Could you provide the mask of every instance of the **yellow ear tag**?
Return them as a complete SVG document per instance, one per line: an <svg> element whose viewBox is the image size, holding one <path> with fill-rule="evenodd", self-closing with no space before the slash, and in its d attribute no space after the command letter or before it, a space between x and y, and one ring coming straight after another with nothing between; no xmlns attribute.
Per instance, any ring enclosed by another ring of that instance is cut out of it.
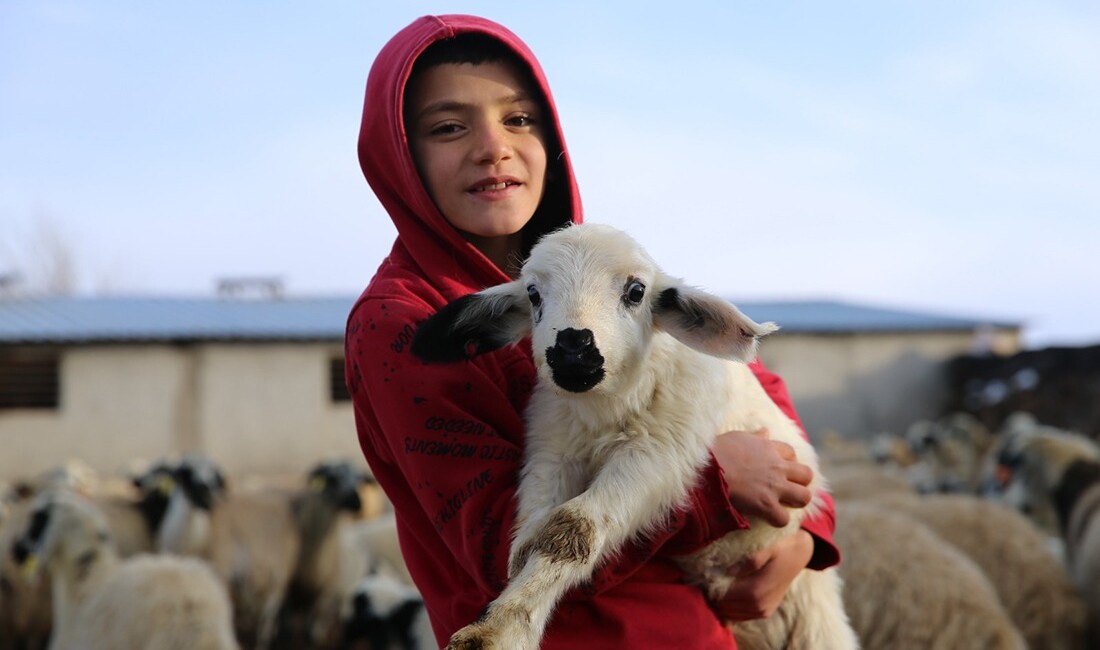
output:
<svg viewBox="0 0 1100 650"><path fill-rule="evenodd" d="M309 481L309 486L313 491L320 492L324 491L327 484L326 480L321 477L314 477Z"/></svg>
<svg viewBox="0 0 1100 650"><path fill-rule="evenodd" d="M170 476L161 476L157 484L158 491L164 496L170 496L171 493L174 487L174 482Z"/></svg>
<svg viewBox="0 0 1100 650"><path fill-rule="evenodd" d="M38 564L38 555L35 553L30 553L24 560L21 567L24 574L27 578L32 578L37 574Z"/></svg>

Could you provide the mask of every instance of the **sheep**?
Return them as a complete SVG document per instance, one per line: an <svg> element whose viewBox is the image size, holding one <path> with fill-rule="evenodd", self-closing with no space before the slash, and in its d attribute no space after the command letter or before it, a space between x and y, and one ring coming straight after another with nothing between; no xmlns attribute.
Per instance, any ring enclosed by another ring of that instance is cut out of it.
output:
<svg viewBox="0 0 1100 650"><path fill-rule="evenodd" d="M158 487L165 471L163 466L155 466L132 478L133 487L130 494L111 486L110 479L102 480L79 462L70 461L62 465L43 471L31 480L20 481L3 497L10 511L7 522L0 524L0 639L11 638L11 644L0 643L0 647L44 647L49 637L52 621L50 585L48 581L31 581L15 566L10 554L4 551L12 545L15 535L26 525L35 493L57 489L79 490L86 493L106 519L115 551L123 558L142 552L149 552L152 547L152 534L167 502L167 495ZM135 487L138 497L132 494Z"/></svg>
<svg viewBox="0 0 1100 650"><path fill-rule="evenodd" d="M157 533L157 548L160 552L199 557L207 561L228 589L235 613L234 626L237 637L243 644L261 650L269 648L277 632L278 622L302 544L288 496L275 491L240 494L228 492L223 473L204 455L193 453L184 456L173 468L168 507Z"/></svg>
<svg viewBox="0 0 1100 650"><path fill-rule="evenodd" d="M872 496L900 494L905 495L916 495L915 488L899 470L890 466L863 462L849 462L841 464L828 463L823 466L827 471L830 492L835 499L856 499Z"/></svg>
<svg viewBox="0 0 1100 650"><path fill-rule="evenodd" d="M392 511L372 519L357 522L345 529L345 553L369 559L368 569L359 575L380 572L385 572L410 585L414 584L400 548L397 531L396 518Z"/></svg>
<svg viewBox="0 0 1100 650"><path fill-rule="evenodd" d="M754 357L758 338L778 329L774 324L756 324L727 302L667 276L628 234L605 225L585 224L561 229L544 237L533 249L518 279L456 300L419 325L411 347L414 355L428 362L454 362L531 337L538 377L527 411L526 455L517 492L517 522L509 558L508 584L482 618L453 634L448 648L535 649L555 605L566 590L590 578L595 567L627 541L654 529L684 504L716 436L721 431L769 429L770 435L793 446L800 460L817 470L814 451L789 418L772 402L744 362ZM858 646L841 604L839 577L834 570L802 572L792 585L781 611L769 619L777 636L807 635L791 640L794 647L845 648ZM728 569L738 560L796 530L800 520L820 506L816 499L808 508L791 510L790 525L780 530L760 521L681 561L687 577L715 598L731 584ZM812 489L819 494L825 483L816 470ZM774 629L792 619L800 623L789 630Z"/></svg>
<svg viewBox="0 0 1100 650"><path fill-rule="evenodd" d="M1006 482L1005 501L1021 509L1029 504L1045 506L1055 514L1064 545L1066 566L1071 576L1081 590L1089 612L1089 637L1094 645L1100 644L1100 518L1097 514L1100 503L1100 446L1084 436L1069 432L1035 429L1012 436L1000 450L999 459L1002 479Z"/></svg>
<svg viewBox="0 0 1100 650"><path fill-rule="evenodd" d="M870 502L837 502L837 525L835 537L844 559L839 568L844 581L844 599L848 613L863 645L868 650L956 650L962 648L981 648L985 650L1024 650L1028 646L1005 611L988 579L970 559L915 520Z"/></svg>
<svg viewBox="0 0 1100 650"><path fill-rule="evenodd" d="M976 493L980 490L982 462L993 441L992 435L986 427L970 414L958 412L934 421L922 420L913 423L906 432L905 440L912 451L915 461L908 471L918 490L925 493L942 492Z"/></svg>
<svg viewBox="0 0 1100 650"><path fill-rule="evenodd" d="M298 492L292 499L291 506L298 533L302 540L289 591L284 621L291 639L299 644L308 642L316 647L330 647L340 634L340 612L347 593L368 570L369 549L349 544L349 529L361 515L363 504L361 496L365 484L374 484L374 478L347 460L322 461L313 467L307 477L308 489Z"/></svg>
<svg viewBox="0 0 1100 650"><path fill-rule="evenodd" d="M105 518L88 500L66 490L51 490L36 497L29 524L14 547L15 558L31 571L37 571L37 564L51 576L54 625L50 645L51 650L74 648L126 650L131 649L163 650L176 649L226 650L238 648L231 627L232 611L224 590L206 565L196 560L163 556L141 555L125 560L119 558L111 542Z"/></svg>
<svg viewBox="0 0 1100 650"><path fill-rule="evenodd" d="M973 495L949 494L919 496L895 494L879 495L869 497L869 502L895 513L909 516L928 527L941 538L961 551L983 571L996 591L1006 611L1026 640L1029 647L1050 650L1084 650L1086 610L1080 594L1064 568L1047 547L1046 536L1021 514L1005 506Z"/></svg>
<svg viewBox="0 0 1100 650"><path fill-rule="evenodd" d="M142 473L132 476L130 490L109 489L101 482L89 496L106 518L116 550L124 558L141 553L149 553L155 550L155 536L168 506L169 498L168 486L171 470L166 463L156 463Z"/></svg>
<svg viewBox="0 0 1100 650"><path fill-rule="evenodd" d="M176 486L158 536L159 550L207 558L217 574L228 586L237 615L234 623L241 641L261 650L280 643L324 645L338 627L342 598L368 567L356 568L351 557L341 553L342 513L358 513L362 506L358 492L368 477L345 461L321 462L308 473L305 486L291 491L273 489L244 492L230 491L222 473L209 458L195 453L184 456L174 470Z"/></svg>
<svg viewBox="0 0 1100 650"><path fill-rule="evenodd" d="M343 639L344 647L353 648L363 645L371 650L425 650L436 647L435 638L419 592L409 584L391 575L381 574L371 574L361 579L347 598L343 614L344 626Z"/></svg>
<svg viewBox="0 0 1100 650"><path fill-rule="evenodd" d="M30 579L17 563L11 551L22 532L30 522L33 499L24 495L12 498L8 516L0 527L0 647L11 648L37 649L45 648L49 639L52 623L51 591L49 581Z"/></svg>

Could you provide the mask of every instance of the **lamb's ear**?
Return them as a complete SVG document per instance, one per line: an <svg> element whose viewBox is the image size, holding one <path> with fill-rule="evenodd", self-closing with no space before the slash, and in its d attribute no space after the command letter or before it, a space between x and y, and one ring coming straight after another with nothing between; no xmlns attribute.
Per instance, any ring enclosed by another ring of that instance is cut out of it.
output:
<svg viewBox="0 0 1100 650"><path fill-rule="evenodd" d="M513 281L462 297L448 304L419 325L413 339L411 350L414 356L424 361L434 363L448 363L469 359L519 341L531 331L530 303L527 293L520 281Z"/></svg>
<svg viewBox="0 0 1100 650"><path fill-rule="evenodd" d="M675 284L660 291L654 310L654 322L657 327L667 332L683 343L699 351L713 356L746 362L752 361L755 357L759 338L779 329L777 325L770 322L759 324L748 318L729 302L700 290L679 284Z"/></svg>

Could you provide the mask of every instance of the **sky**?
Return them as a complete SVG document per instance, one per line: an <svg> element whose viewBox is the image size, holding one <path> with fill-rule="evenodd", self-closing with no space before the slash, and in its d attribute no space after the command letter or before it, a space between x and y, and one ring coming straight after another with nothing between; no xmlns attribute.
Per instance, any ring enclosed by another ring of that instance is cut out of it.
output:
<svg viewBox="0 0 1100 650"><path fill-rule="evenodd" d="M396 232L359 171L355 150L365 79L375 55L394 33L422 14L473 13L501 22L525 40L539 57L553 90L589 220L610 223L631 232L669 273L736 301L823 299L1022 324L1027 346L1100 344L1100 3L1000 0L897 2L602 2L559 0L551 3L383 1L154 3L131 0L0 0L0 278L20 277L22 291L40 290L61 276L77 294L213 296L220 277L276 277L292 296L357 295L390 248Z"/></svg>

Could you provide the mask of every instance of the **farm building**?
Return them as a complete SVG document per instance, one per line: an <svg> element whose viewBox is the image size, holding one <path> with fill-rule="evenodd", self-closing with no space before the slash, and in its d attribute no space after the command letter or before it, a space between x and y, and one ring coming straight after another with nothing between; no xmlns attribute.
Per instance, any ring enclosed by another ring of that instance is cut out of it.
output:
<svg viewBox="0 0 1100 650"><path fill-rule="evenodd" d="M100 471L116 472L133 459L152 459L183 451L202 450L232 472L295 472L322 457L358 455L352 412L344 384L342 346L345 319L355 297L250 299L224 296L198 299L136 297L0 299L0 437L10 442L0 460L0 478L26 474L70 458L81 458ZM916 418L937 414L944 403L946 362L981 345L1005 354L1018 350L1020 326L830 302L738 302L752 319L777 321L784 329L766 340L760 352L765 363L784 376L811 436L828 429L855 434L902 428Z"/></svg>

